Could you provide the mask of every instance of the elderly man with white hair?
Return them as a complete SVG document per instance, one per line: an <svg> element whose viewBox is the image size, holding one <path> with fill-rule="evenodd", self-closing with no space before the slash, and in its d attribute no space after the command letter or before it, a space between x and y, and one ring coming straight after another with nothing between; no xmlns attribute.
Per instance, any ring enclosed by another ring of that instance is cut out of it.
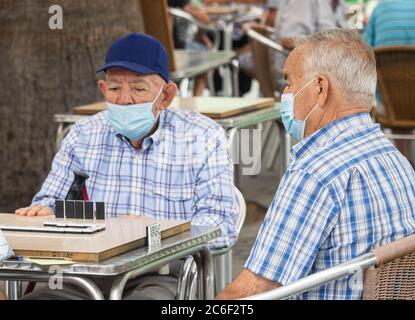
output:
<svg viewBox="0 0 415 320"><path fill-rule="evenodd" d="M382 133L378 124L373 123L370 116L376 88L376 66L373 52L354 31L330 30L306 37L296 41L295 48L288 58L284 70L287 83L282 99L281 108L283 122L290 135L300 141L292 148L290 164L268 212L244 269L237 277L217 298L230 299L249 296L291 283L310 274L332 267L368 252L373 248L413 233L415 229L415 173L410 164ZM357 275L342 278L299 295L296 299L362 299L362 278Z"/></svg>
<svg viewBox="0 0 415 320"><path fill-rule="evenodd" d="M135 216L146 216L164 220L188 220L195 226L220 226L221 236L209 242L210 248L232 247L237 238L236 222L238 213L233 180L233 164L228 152L224 131L218 123L196 112L169 109L178 88L169 80L169 61L167 52L159 40L142 33L131 33L116 40L109 49L104 64L96 72L105 72L105 79L98 80L98 85L107 103L107 110L77 122L71 129L54 159L51 170L41 188L34 198L30 206L15 210L18 216L45 216L54 214L55 200L67 198L76 172L89 176L85 184L88 197L91 201L104 201L108 217ZM169 274L160 274L156 271L131 280L127 284L123 297L127 299L175 299L179 276L183 260L170 263ZM41 289L23 297L27 299L89 299L87 295L68 284L61 290ZM106 295L109 291L111 281L94 277L93 279Z"/></svg>

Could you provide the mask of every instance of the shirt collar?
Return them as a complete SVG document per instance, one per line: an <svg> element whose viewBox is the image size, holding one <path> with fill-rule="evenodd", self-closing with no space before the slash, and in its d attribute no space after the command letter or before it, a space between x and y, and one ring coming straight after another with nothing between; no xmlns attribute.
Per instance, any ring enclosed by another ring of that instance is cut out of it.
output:
<svg viewBox="0 0 415 320"><path fill-rule="evenodd" d="M366 112L362 113L358 113L344 117L333 122L322 128L314 133L310 136L304 139L294 146L291 150L291 154L292 160L300 158L306 154L314 151L327 144L332 142L340 135L347 131L356 126L361 127L372 123L372 120L370 114Z"/></svg>

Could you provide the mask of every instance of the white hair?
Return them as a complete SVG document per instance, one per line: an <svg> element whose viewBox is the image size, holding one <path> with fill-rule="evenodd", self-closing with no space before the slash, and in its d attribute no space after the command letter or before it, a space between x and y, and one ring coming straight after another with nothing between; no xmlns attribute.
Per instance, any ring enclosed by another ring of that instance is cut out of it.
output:
<svg viewBox="0 0 415 320"><path fill-rule="evenodd" d="M327 74L331 80L335 81L339 88L343 90L344 95L348 102L369 104L374 106L377 79L375 55L371 47L363 41L361 37L355 30L333 29L294 39L294 46L308 45L308 51L305 58L304 65L304 70L307 76L312 77L322 74Z"/></svg>

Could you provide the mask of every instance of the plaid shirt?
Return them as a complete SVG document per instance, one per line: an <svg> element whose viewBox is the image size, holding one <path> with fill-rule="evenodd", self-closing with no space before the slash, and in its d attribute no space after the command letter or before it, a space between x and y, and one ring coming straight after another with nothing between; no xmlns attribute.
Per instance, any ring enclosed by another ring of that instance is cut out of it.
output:
<svg viewBox="0 0 415 320"><path fill-rule="evenodd" d="M114 217L121 215L143 215L160 219L191 220L193 225L221 226L222 236L211 243L211 247L222 247L232 245L237 239L236 223L237 213L233 180L233 164L229 156L224 131L215 121L194 112L164 110L160 115L158 128L154 134L143 140L142 150L136 150L126 138L116 133L106 120L106 111L76 122L64 140L52 163L52 168L40 191L34 197L32 205L42 204L53 208L55 199L64 199L74 178L73 172L86 173L89 177L86 182L86 188L90 199L94 201L105 201L107 216Z"/></svg>
<svg viewBox="0 0 415 320"><path fill-rule="evenodd" d="M408 161L401 155L380 130L379 125L372 123L369 113L362 113L343 118L328 125L294 146L292 150L292 161L281 183L265 219L245 267L258 275L284 285L291 283L310 274L329 268L357 257L376 247L415 232L415 173ZM294 298L301 299L362 299L362 273L353 276L345 277L309 291Z"/></svg>
<svg viewBox="0 0 415 320"><path fill-rule="evenodd" d="M13 255L13 251L12 250L9 246L1 230L0 231L0 261L4 260Z"/></svg>

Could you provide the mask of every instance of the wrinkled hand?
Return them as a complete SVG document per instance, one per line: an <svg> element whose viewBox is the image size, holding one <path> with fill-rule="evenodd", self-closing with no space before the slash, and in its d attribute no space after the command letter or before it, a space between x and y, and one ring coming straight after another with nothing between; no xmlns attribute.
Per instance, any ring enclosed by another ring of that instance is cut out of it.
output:
<svg viewBox="0 0 415 320"><path fill-rule="evenodd" d="M40 205L36 205L32 207L28 207L17 209L15 212L15 214L21 216L46 216L54 214L51 208Z"/></svg>

